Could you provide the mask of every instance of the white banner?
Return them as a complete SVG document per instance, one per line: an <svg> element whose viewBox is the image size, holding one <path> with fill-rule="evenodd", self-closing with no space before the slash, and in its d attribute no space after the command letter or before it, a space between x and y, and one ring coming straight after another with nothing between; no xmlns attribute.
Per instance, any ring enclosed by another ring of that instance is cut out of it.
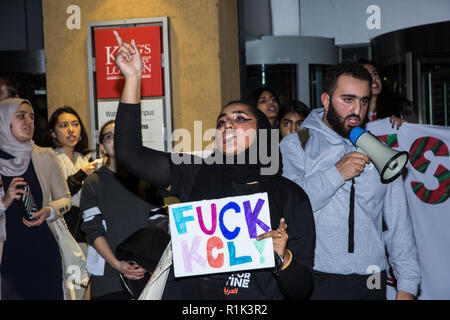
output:
<svg viewBox="0 0 450 320"><path fill-rule="evenodd" d="M257 193L257 194L185 203L179 203L169 206L169 213L175 277L227 272L274 267L274 258L273 243L271 238L256 240L257 236L271 229L270 214L267 193Z"/></svg>
<svg viewBox="0 0 450 320"><path fill-rule="evenodd" d="M405 189L412 219L419 257L422 280L418 299L450 299L450 167L450 128L439 126L404 123L399 129L392 129L388 118L382 120L371 122L367 125L367 129L394 149L409 152L410 158L407 166L408 172L404 180ZM388 288L388 299L395 298L395 294Z"/></svg>

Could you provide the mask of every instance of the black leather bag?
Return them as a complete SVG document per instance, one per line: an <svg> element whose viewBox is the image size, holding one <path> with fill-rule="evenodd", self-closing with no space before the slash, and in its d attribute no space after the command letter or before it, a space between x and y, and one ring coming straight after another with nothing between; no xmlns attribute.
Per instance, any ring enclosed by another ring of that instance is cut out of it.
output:
<svg viewBox="0 0 450 320"><path fill-rule="evenodd" d="M160 259L170 240L170 235L164 230L158 226L150 225L150 226L139 229L116 247L116 256L119 260L137 264L144 268L147 272L143 279L135 280L131 280L122 276L122 283L128 293L129 292L133 299L137 299L143 290Z"/></svg>

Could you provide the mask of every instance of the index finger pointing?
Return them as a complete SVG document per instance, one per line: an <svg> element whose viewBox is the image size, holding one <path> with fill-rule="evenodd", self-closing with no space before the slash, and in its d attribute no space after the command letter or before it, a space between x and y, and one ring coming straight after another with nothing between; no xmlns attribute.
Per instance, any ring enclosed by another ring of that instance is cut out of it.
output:
<svg viewBox="0 0 450 320"><path fill-rule="evenodd" d="M119 34L118 31L114 30L113 29L113 33L117 41L119 46L122 45L122 41L123 43L122 39Z"/></svg>
<svg viewBox="0 0 450 320"><path fill-rule="evenodd" d="M281 218L280 220L279 229L286 231L285 230L287 229L287 225L284 218Z"/></svg>

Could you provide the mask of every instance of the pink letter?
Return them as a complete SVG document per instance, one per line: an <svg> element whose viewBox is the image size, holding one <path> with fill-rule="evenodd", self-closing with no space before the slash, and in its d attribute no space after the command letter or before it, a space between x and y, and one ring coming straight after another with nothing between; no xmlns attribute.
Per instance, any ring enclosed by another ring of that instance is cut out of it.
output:
<svg viewBox="0 0 450 320"><path fill-rule="evenodd" d="M201 207L196 207L197 215L198 215L199 225L201 229L205 234L210 235L214 234L216 228L217 222L217 213L216 206L215 204L211 204L211 219L212 223L211 228L210 230L206 229L205 225L203 220Z"/></svg>

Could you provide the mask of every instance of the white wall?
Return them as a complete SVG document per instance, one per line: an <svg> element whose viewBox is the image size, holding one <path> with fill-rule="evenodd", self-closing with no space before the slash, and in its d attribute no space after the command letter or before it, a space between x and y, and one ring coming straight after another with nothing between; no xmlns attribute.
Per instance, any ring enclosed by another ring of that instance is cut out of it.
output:
<svg viewBox="0 0 450 320"><path fill-rule="evenodd" d="M415 26L450 20L450 0L300 0L300 10L301 36L314 36L335 38L335 45L344 45L365 43L369 43L371 39L379 35L393 31ZM377 5L380 9L380 29L369 29L367 26L367 20L371 15L366 12L369 5Z"/></svg>
<svg viewBox="0 0 450 320"><path fill-rule="evenodd" d="M300 11L299 13L300 7L299 0L271 0L270 5L271 5L272 23L272 30L274 36L300 36Z"/></svg>

